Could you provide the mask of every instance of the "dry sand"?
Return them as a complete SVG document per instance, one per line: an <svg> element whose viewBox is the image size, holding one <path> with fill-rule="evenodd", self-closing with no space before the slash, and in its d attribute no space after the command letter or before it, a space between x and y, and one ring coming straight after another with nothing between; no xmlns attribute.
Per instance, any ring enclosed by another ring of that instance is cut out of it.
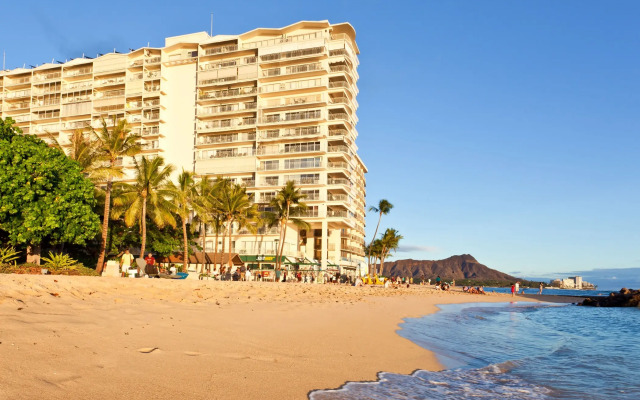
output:
<svg viewBox="0 0 640 400"><path fill-rule="evenodd" d="M0 399L304 399L312 389L337 388L346 381L375 380L379 371L410 373L416 369L439 370L441 366L433 354L396 334L402 318L422 316L437 311L437 304L473 302L503 302L514 300L507 294L470 295L456 291L443 293L421 286L399 289L257 282L231 282L11 275L0 275ZM558 298L565 303L577 300Z"/></svg>

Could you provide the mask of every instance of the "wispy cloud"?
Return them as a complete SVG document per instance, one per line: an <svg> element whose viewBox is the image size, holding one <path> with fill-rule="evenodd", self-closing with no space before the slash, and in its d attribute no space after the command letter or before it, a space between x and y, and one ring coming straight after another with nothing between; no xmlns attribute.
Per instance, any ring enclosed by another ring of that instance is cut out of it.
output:
<svg viewBox="0 0 640 400"><path fill-rule="evenodd" d="M399 246L397 251L400 252L436 252L440 250L436 247L434 246L420 245L402 245L400 246Z"/></svg>

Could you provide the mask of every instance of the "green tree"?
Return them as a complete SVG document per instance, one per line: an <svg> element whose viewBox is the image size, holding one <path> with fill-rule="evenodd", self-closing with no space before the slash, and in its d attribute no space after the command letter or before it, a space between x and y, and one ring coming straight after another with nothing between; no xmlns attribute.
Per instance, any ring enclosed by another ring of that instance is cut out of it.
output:
<svg viewBox="0 0 640 400"><path fill-rule="evenodd" d="M39 263L39 246L45 238L53 244L60 243L84 244L99 232L99 217L91 210L96 202L93 191L93 184L83 177L79 164L71 160L62 152L34 136L21 134L21 129L12 127L12 119L0 120L0 230L5 231L12 244L23 244L28 246L28 254L35 254L35 261Z"/></svg>
<svg viewBox="0 0 640 400"><path fill-rule="evenodd" d="M257 215L257 208L246 191L246 187L233 183L234 184L228 185L226 189L221 191L219 201L219 210L222 215L227 232L226 236L229 238L228 258L229 266L231 266L231 231L234 223L243 224L256 215ZM224 245L224 237L223 239L223 247Z"/></svg>
<svg viewBox="0 0 640 400"><path fill-rule="evenodd" d="M379 218L372 240L369 245L369 248L373 242L376 238L379 227L381 221L382 215L387 215L391 210L394 206L389 201L385 199L381 199L378 204L378 206L370 206L369 211L375 212L379 214ZM371 270L371 257L369 257L368 264L369 266L369 270Z"/></svg>
<svg viewBox="0 0 640 400"><path fill-rule="evenodd" d="M380 249L379 253L380 263L380 273L383 273L384 260L391 252L396 251L399 245L399 241L404 237L401 235L399 235L398 231L392 228L388 228L384 233L380 239Z"/></svg>
<svg viewBox="0 0 640 400"><path fill-rule="evenodd" d="M302 215L307 209L307 205L302 201L307 196L302 194L299 188L296 188L294 181L288 181L285 185L270 202L270 207L273 215L266 219L271 222L276 218L279 222L280 229L279 242L279 249L277 249L276 268L281 270L281 260L283 253L288 223L292 222L301 229L309 229L309 224L297 217Z"/></svg>
<svg viewBox="0 0 640 400"><path fill-rule="evenodd" d="M168 199L170 192L165 188L174 169L173 165L164 165L163 157L156 157L150 160L143 156L139 162L134 159L135 169L135 184L117 183L118 195L113 198L113 217L117 218L123 215L125 224L130 227L139 222L141 229L141 258L145 255L147 232L147 215L160 229L166 224L176 227L176 221L173 214L174 206Z"/></svg>
<svg viewBox="0 0 640 400"><path fill-rule="evenodd" d="M170 197L173 204L174 212L181 218L183 238L183 252L184 256L183 265L183 272L187 272L187 266L189 254L187 224L191 212L197 205L198 192L197 191L193 173L183 170L177 179L177 186L174 182L169 182L165 189Z"/></svg>
<svg viewBox="0 0 640 400"><path fill-rule="evenodd" d="M124 174L122 170L122 158L126 156L135 156L141 152L141 147L139 143L140 136L131 133L126 120L114 121L113 125L109 126L103 117L101 123L101 128L97 131L91 128L91 132L97 139L98 143L96 151L97 158L101 163L99 167L95 169L96 174L105 178L106 183L105 192L105 200L100 251L96 270L99 274L103 270L108 234L108 228L110 216L111 195L114 178L122 177Z"/></svg>

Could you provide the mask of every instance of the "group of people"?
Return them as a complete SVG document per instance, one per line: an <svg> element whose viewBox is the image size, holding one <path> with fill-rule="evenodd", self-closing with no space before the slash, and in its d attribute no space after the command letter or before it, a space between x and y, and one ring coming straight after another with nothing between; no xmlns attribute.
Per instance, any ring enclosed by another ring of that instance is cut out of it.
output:
<svg viewBox="0 0 640 400"><path fill-rule="evenodd" d="M475 287L475 288L471 286L464 286L463 289L464 292L472 294L485 294L484 287L482 286Z"/></svg>
<svg viewBox="0 0 640 400"><path fill-rule="evenodd" d="M160 274L156 260L150 252L147 257L144 258L144 267L142 268L138 265L134 266L134 262L135 258L127 248L122 255L120 261L120 267L122 272L122 276L125 277L146 276L152 278L159 278ZM175 273L175 269L171 273Z"/></svg>

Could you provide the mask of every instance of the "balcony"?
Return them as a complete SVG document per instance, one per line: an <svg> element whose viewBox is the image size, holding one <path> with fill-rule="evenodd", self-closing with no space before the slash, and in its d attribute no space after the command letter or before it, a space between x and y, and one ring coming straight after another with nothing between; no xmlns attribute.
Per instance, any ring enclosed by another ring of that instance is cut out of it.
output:
<svg viewBox="0 0 640 400"><path fill-rule="evenodd" d="M149 112L144 114L144 118L145 122L155 121L160 119L160 113L158 112Z"/></svg>
<svg viewBox="0 0 640 400"><path fill-rule="evenodd" d="M144 64L148 65L157 64L161 62L161 56L154 56L156 57L152 57L144 59Z"/></svg>
<svg viewBox="0 0 640 400"><path fill-rule="evenodd" d="M76 121L72 122L67 122L62 124L62 129L65 130L69 130L82 129L86 128L90 125L90 121Z"/></svg>
<svg viewBox="0 0 640 400"><path fill-rule="evenodd" d="M242 88L230 89L225 90L206 92L200 93L198 97L199 100L218 99L236 97L252 95L257 93L257 87L246 87Z"/></svg>
<svg viewBox="0 0 640 400"><path fill-rule="evenodd" d="M351 123L351 120L348 114L346 113L329 113L328 119L331 121L334 120L343 120L348 122Z"/></svg>
<svg viewBox="0 0 640 400"><path fill-rule="evenodd" d="M63 77L68 78L74 78L74 77L90 75L94 72L93 71L91 67L87 67L89 68L82 68L73 70L65 71L63 75Z"/></svg>
<svg viewBox="0 0 640 400"><path fill-rule="evenodd" d="M58 97L57 99L53 99L43 100L32 102L31 107L34 108L41 108L55 106L59 106L60 104L60 100Z"/></svg>
<svg viewBox="0 0 640 400"><path fill-rule="evenodd" d="M205 50L205 55L213 55L227 53L231 52L236 51L238 50L238 46L237 44L235 45L228 45L211 48Z"/></svg>
<svg viewBox="0 0 640 400"><path fill-rule="evenodd" d="M329 178L328 180L328 184L331 185L342 185L351 186L351 183L349 179L343 178Z"/></svg>
<svg viewBox="0 0 640 400"><path fill-rule="evenodd" d="M325 53L325 46L317 47L296 50L278 53L275 53L263 55L260 56L262 62L273 62L275 61L291 59L307 57L315 57L321 55Z"/></svg>
<svg viewBox="0 0 640 400"><path fill-rule="evenodd" d="M320 180L319 176L291 176L289 175L284 177L285 182L289 181L293 181L296 185L315 185L320 184Z"/></svg>
<svg viewBox="0 0 640 400"><path fill-rule="evenodd" d="M273 114L264 116L261 120L261 124L280 124L285 123L302 121L309 120L317 120L322 118L322 110L308 110L310 111L293 112L282 114Z"/></svg>
<svg viewBox="0 0 640 400"><path fill-rule="evenodd" d="M87 91L92 89L92 82L88 81L88 82L77 83L73 84L65 84L62 88L62 92L72 92Z"/></svg>
<svg viewBox="0 0 640 400"><path fill-rule="evenodd" d="M306 89L320 87L326 85L325 80L318 78L313 79L309 79L284 83L266 84L260 88L261 93L271 93L285 91Z"/></svg>
<svg viewBox="0 0 640 400"><path fill-rule="evenodd" d="M349 134L349 131L346 129L329 129L329 136L345 136Z"/></svg>
<svg viewBox="0 0 640 400"><path fill-rule="evenodd" d="M349 164L346 162L329 162L328 164L328 168L333 169L347 169L349 168Z"/></svg>
<svg viewBox="0 0 640 400"><path fill-rule="evenodd" d="M19 103L15 104L7 103L5 105L5 109L6 111L10 111L25 110L30 108L30 103L28 102L22 102L24 103Z"/></svg>
<svg viewBox="0 0 640 400"><path fill-rule="evenodd" d="M54 125L34 126L32 128L32 133L37 134L58 132L61 128L62 127L58 124L52 124Z"/></svg>
<svg viewBox="0 0 640 400"><path fill-rule="evenodd" d="M153 99L151 100L145 100L144 103L144 107L152 107L159 106L160 104L160 100L158 99Z"/></svg>
<svg viewBox="0 0 640 400"><path fill-rule="evenodd" d="M317 208L313 208L305 211L300 214L300 217L305 218L315 218L319 217L319 213Z"/></svg>
<svg viewBox="0 0 640 400"><path fill-rule="evenodd" d="M52 112L40 113L35 115L35 119L40 120L56 118L58 118L60 117L60 113L59 111L56 111Z"/></svg>
<svg viewBox="0 0 640 400"><path fill-rule="evenodd" d="M67 104L91 101L91 97L90 95L86 95L84 96L78 96L66 97L62 99L63 104Z"/></svg>
<svg viewBox="0 0 640 400"><path fill-rule="evenodd" d="M60 80L61 76L61 72L53 72L55 73L50 73L44 74L34 75L34 83L37 82L42 82L54 80Z"/></svg>
<svg viewBox="0 0 640 400"><path fill-rule="evenodd" d="M130 76L128 80L131 81L135 81L142 80L143 78L143 73L135 73Z"/></svg>
<svg viewBox="0 0 640 400"><path fill-rule="evenodd" d="M305 64L283 67L278 67L266 69L262 71L262 77L269 77L289 75L311 72L320 71L325 71L321 63L311 63L309 64Z"/></svg>
<svg viewBox="0 0 640 400"><path fill-rule="evenodd" d="M124 88L119 90L114 90L103 92L96 92L94 96L95 101L96 100L103 100L121 97L125 97L125 92Z"/></svg>
<svg viewBox="0 0 640 400"><path fill-rule="evenodd" d="M344 194L333 194L329 193L328 196L328 201L348 201L349 197L348 195Z"/></svg>
<svg viewBox="0 0 640 400"><path fill-rule="evenodd" d="M139 147L143 150L154 150L159 148L159 144L158 141L153 141L151 142L142 143Z"/></svg>
<svg viewBox="0 0 640 400"><path fill-rule="evenodd" d="M312 32L303 34L280 37L276 39L269 39L253 42L243 43L243 48L247 49L272 46L279 45L284 43L288 43L306 41L318 39L323 39L322 32Z"/></svg>
<svg viewBox="0 0 640 400"><path fill-rule="evenodd" d="M327 211L327 215L328 217L347 218L348 216L348 212L345 210L334 210L328 209Z"/></svg>
<svg viewBox="0 0 640 400"><path fill-rule="evenodd" d="M305 127L284 129L271 129L264 131L259 131L260 139L265 140L271 139L288 138L295 137L312 136L316 136L322 134L321 128L317 126L313 126L309 127Z"/></svg>
<svg viewBox="0 0 640 400"><path fill-rule="evenodd" d="M348 146L344 145L332 145L328 146L328 152L331 153L349 153L349 150Z"/></svg>
<svg viewBox="0 0 640 400"><path fill-rule="evenodd" d="M258 155L264 155L287 154L292 154L312 152L321 152L321 147L319 143L301 143L299 144L289 144L282 148L277 147L273 146L265 147L260 147L257 152Z"/></svg>
<svg viewBox="0 0 640 400"><path fill-rule="evenodd" d="M153 136L158 135L160 134L159 130L159 126L152 126L143 129L141 135L144 136Z"/></svg>
<svg viewBox="0 0 640 400"><path fill-rule="evenodd" d="M129 67L137 67L142 66L144 61L141 59L137 59L139 60L134 60L129 62Z"/></svg>
<svg viewBox="0 0 640 400"><path fill-rule="evenodd" d="M211 136L201 136L199 139L199 144L219 144L239 142L251 141L255 140L256 135L253 133L247 133L243 134L240 133L236 134L223 135Z"/></svg>
<svg viewBox="0 0 640 400"><path fill-rule="evenodd" d="M237 119L217 120L199 124L197 126L198 131L209 131L228 130L234 128L241 128L241 129L254 127L256 123L256 118L243 118L241 119Z"/></svg>
<svg viewBox="0 0 640 400"><path fill-rule="evenodd" d="M225 104L226 105L213 106L200 108L198 111L198 115L209 115L227 113L239 112L253 110L257 108L257 102L251 102L249 103Z"/></svg>
<svg viewBox="0 0 640 400"><path fill-rule="evenodd" d="M244 157L255 156L255 149L241 149L235 148L233 149L224 149L212 150L204 152L200 158L201 160L227 158Z"/></svg>
<svg viewBox="0 0 640 400"><path fill-rule="evenodd" d="M21 91L10 92L6 93L5 97L7 100L14 99L27 98L31 97L31 90L19 90Z"/></svg>
<svg viewBox="0 0 640 400"><path fill-rule="evenodd" d="M29 75L28 77L18 78L5 78L4 83L5 88L12 87L10 86L15 86L26 85L31 83L31 78Z"/></svg>
<svg viewBox="0 0 640 400"><path fill-rule="evenodd" d="M284 165L284 170L305 169L321 168L322 164L321 160L318 156L318 158L305 159L299 160L285 160Z"/></svg>
<svg viewBox="0 0 640 400"><path fill-rule="evenodd" d="M144 90L145 94L160 92L160 85L152 85L150 86L148 85L144 87Z"/></svg>
<svg viewBox="0 0 640 400"><path fill-rule="evenodd" d="M327 102L322 94L314 94L316 95L302 96L291 97L272 99L268 100L263 104L263 108L272 108L302 105L306 104L321 103Z"/></svg>

